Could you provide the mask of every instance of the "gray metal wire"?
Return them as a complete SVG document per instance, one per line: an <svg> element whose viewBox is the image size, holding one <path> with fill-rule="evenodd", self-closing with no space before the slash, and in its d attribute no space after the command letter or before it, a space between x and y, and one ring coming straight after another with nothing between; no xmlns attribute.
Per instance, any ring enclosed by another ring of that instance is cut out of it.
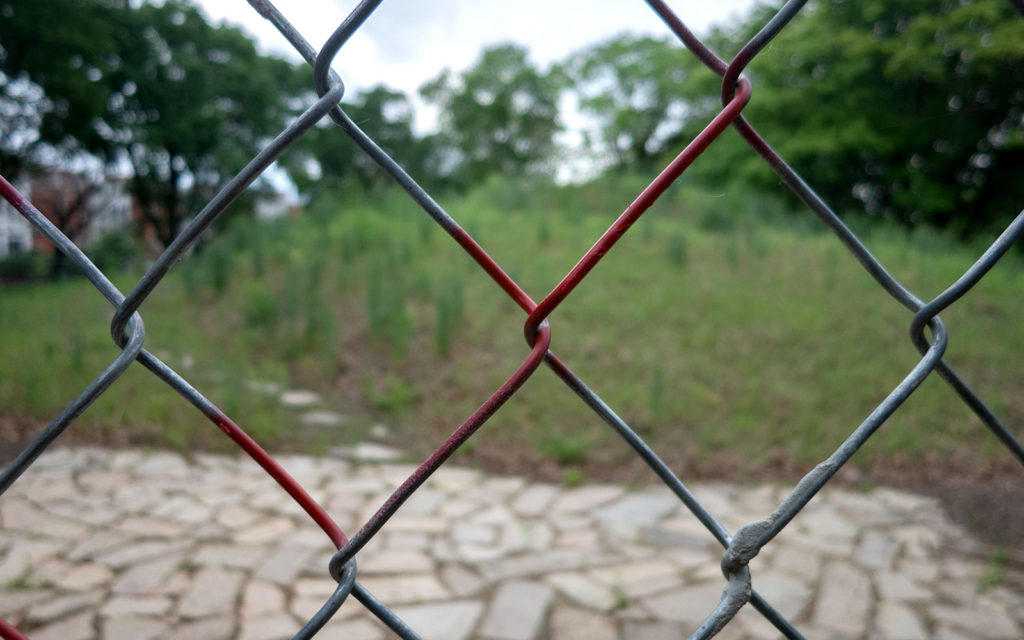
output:
<svg viewBox="0 0 1024 640"><path fill-rule="evenodd" d="M335 592L294 638L312 638L343 604L350 593L402 639L420 637L357 581L357 553L426 479L500 407L543 362L626 442L725 549L721 564L726 581L720 602L690 638L711 638L748 602L787 638L803 638L800 632L752 588L749 562L803 510L816 494L934 370L940 375L1023 465L1024 446L943 359L949 333L938 315L970 290L1024 233L1024 211L1019 214L981 256L957 281L929 302L919 298L896 279L814 190L784 161L741 114L753 90L741 72L805 5L807 0L789 0L729 63L723 60L695 36L663 0L646 2L690 51L722 78L722 111L637 198L553 290L536 303L418 183L351 120L339 106L345 87L331 66L348 40L384 0L364 0L345 18L320 51L316 51L273 4L266 0L247 0L254 9L271 22L314 69L314 86L320 98L273 140L199 212L128 293L123 296L96 266L0 175L0 193L68 258L116 309L109 330L121 351L117 358L0 473L0 494L4 493L56 439L60 434L136 360L175 390L254 458L327 534L338 549L326 570L339 582ZM180 375L143 348L145 330L140 311L146 299L202 233L280 154L327 114L347 136L443 228L528 315L523 329L530 351L525 361L385 502L353 538L346 537L320 505L236 424ZM752 148L831 231L884 290L912 312L909 336L923 358L830 456L805 475L775 509L763 519L747 524L731 535L638 434L607 403L550 350L553 334L546 318L679 175L731 124ZM0 637L12 639L25 637L0 619ZM1009 0L1023 14L1022 0Z"/></svg>

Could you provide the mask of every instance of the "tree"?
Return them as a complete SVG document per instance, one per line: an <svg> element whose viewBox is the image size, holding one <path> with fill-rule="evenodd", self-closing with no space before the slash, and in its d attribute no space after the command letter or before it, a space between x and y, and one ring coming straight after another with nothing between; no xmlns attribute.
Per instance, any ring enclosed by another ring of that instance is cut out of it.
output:
<svg viewBox="0 0 1024 640"><path fill-rule="evenodd" d="M1018 178L1024 169L1024 20L1005 2L898 0L822 0L810 5L755 59L747 72L754 83L754 96L745 113L782 154L837 210L861 209L908 223L926 222L967 231L1018 211L1024 199L1024 182ZM732 175L750 175L764 185L778 182L748 150L723 139L708 174L729 166ZM763 24L772 11L762 8L737 33L716 35L718 51L732 52ZM704 106L704 119L715 110Z"/></svg>
<svg viewBox="0 0 1024 640"><path fill-rule="evenodd" d="M477 183L493 173L521 174L542 171L556 147L555 136L562 128L559 120L558 103L563 82L561 70L556 67L544 74L530 65L525 49L517 45L507 44L486 49L475 65L457 76L448 69L419 89L424 99L440 108L443 140L449 144L450 153L441 159L441 173L452 173L464 186Z"/></svg>
<svg viewBox="0 0 1024 640"><path fill-rule="evenodd" d="M0 0L0 167L12 177L37 165L46 163L57 149L65 159L87 148L94 149L101 147L102 140L92 123L104 114L107 92L98 80L112 60L114 25L111 8L103 3L74 0L49 0L45 2L33 2L29 0Z"/></svg>
<svg viewBox="0 0 1024 640"><path fill-rule="evenodd" d="M413 130L414 110L407 95L378 84L369 90L362 92L351 102L343 103L342 107L354 122L387 153L398 161L417 181L426 186L436 185L437 166L436 147L431 138L421 138ZM309 132L297 143L303 153L293 154L289 160L290 171L300 191L307 192L314 188L330 188L372 190L391 182L390 178L363 152L330 122L326 121Z"/></svg>
<svg viewBox="0 0 1024 640"><path fill-rule="evenodd" d="M667 143L679 134L689 113L687 98L692 95L689 84L692 71L699 62L680 45L667 40L625 34L585 49L571 56L566 66L582 109L596 118L598 127L597 135L605 152L610 153L617 167L632 167L644 173L652 169L658 156L665 151Z"/></svg>
<svg viewBox="0 0 1024 640"><path fill-rule="evenodd" d="M0 8L5 17L0 35L6 52L0 70L8 77L30 80L41 88L48 106L39 129L40 140L53 145L72 138L80 148L96 155L109 165L127 165L131 172L131 187L144 219L162 245L170 244L182 225L229 175L240 169L295 111L291 98L298 93L301 80L296 67L284 61L259 55L250 40L235 28L210 26L196 8L181 0L170 0L159 6L88 0L7 0Z"/></svg>
<svg viewBox="0 0 1024 640"><path fill-rule="evenodd" d="M295 95L301 82L297 69L285 61L258 55L251 40L234 28L210 26L196 9L182 2L170 1L161 6L144 5L124 15L135 28L119 31L118 45L123 62L110 77L111 94L106 118L110 139L121 141L133 170L132 188L146 221L153 226L160 241L166 246L176 235L183 220L194 213L231 174L242 168L269 138L278 132L292 113L288 98Z"/></svg>

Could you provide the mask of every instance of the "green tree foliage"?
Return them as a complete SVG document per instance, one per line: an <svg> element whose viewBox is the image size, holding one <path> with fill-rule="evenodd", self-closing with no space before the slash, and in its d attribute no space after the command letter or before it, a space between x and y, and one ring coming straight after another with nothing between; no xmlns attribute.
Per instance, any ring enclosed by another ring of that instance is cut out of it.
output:
<svg viewBox="0 0 1024 640"><path fill-rule="evenodd" d="M4 51L0 69L7 78L36 85L43 92L39 141L54 144L73 138L81 148L108 162L131 166L132 189L146 221L165 246L175 237L183 220L195 213L202 202L281 128L294 110L290 98L298 94L301 79L295 67L284 61L259 55L250 40L235 28L210 26L194 6L180 0L169 0L159 6L84 0L0 0L0 38Z"/></svg>
<svg viewBox="0 0 1024 640"><path fill-rule="evenodd" d="M680 45L669 40L625 34L583 50L573 55L566 64L567 74L572 81L583 111L597 118L599 142L602 148L613 155L616 166L648 171L665 148L667 142L678 135L689 113L686 97L691 94L689 81L693 70L699 63Z"/></svg>
<svg viewBox="0 0 1024 640"><path fill-rule="evenodd" d="M447 69L421 88L420 93L429 102L439 107L441 112L442 140L449 145L449 152L440 159L439 172L452 175L463 185L479 183L492 173L524 174L543 171L556 148L555 136L560 130L558 103L563 82L562 72L557 67L544 74L530 64L525 49L517 45L507 44L486 49L476 64L457 76Z"/></svg>
<svg viewBox="0 0 1024 640"><path fill-rule="evenodd" d="M8 175L15 175L28 168L38 156L41 145L61 147L68 151L83 147L94 149L101 147L104 141L92 123L105 112L106 93L98 81L105 70L117 62L113 57L116 23L111 17L111 8L100 2L82 2L75 0L50 0L43 2L24 0L0 0L0 165Z"/></svg>
<svg viewBox="0 0 1024 640"><path fill-rule="evenodd" d="M414 110L408 96L401 92L379 85L359 94L352 102L343 103L342 107L354 122L385 151L394 158L419 182L427 187L435 185L437 146L431 137L418 137L413 130ZM331 122L325 120L297 143L302 152L290 155L289 161L292 175L301 192L324 189L356 189L368 191L390 183L390 178L361 150Z"/></svg>
<svg viewBox="0 0 1024 640"><path fill-rule="evenodd" d="M820 0L809 5L746 70L754 84L754 95L744 114L827 201L840 211L863 210L907 223L927 222L968 232L1017 212L1024 197L1024 181L1018 179L1024 169L1024 20L1008 3L991 0L858 0ZM767 187L778 181L734 135L718 141L701 169L704 177L745 176ZM756 12L743 28L732 34L716 34L716 50L732 53L773 14L767 7ZM714 114L718 106L695 105L704 114L693 121L687 136Z"/></svg>

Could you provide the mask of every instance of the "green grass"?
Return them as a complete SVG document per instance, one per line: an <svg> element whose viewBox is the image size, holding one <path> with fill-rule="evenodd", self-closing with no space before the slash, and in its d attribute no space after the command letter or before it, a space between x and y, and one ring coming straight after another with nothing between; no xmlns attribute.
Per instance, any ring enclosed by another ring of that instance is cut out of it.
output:
<svg viewBox="0 0 1024 640"><path fill-rule="evenodd" d="M907 336L911 314L882 291L834 237L817 229L808 211L786 216L778 205L732 195L719 199L683 185L648 212L551 316L554 351L673 464L730 456L751 469L770 468L781 458L803 466L823 458L836 448L920 359ZM302 217L259 226L218 222L219 236L180 263L143 306L147 344L270 448L309 448L359 439L376 420L391 423L399 443L423 454L459 425L515 370L529 352L521 334L525 315L468 256L401 193L354 200L326 199L312 205ZM0 408L23 423L50 421L117 353L107 334L111 308L81 279L6 289L0 295ZM539 302L632 199L633 178L620 183L558 189L495 182L445 205L461 225ZM1011 428L1024 423L1020 318L1024 313L1024 267L1016 251L943 315L951 336L946 358ZM568 478L631 459L632 453L553 373L542 367L474 439L473 456L492 445L556 465ZM949 461L982 467L1005 451L941 380L932 375L856 457L867 463ZM86 439L225 449L224 438L177 395L136 364L71 428ZM864 240L895 276L923 298L933 297L955 280L980 253L933 232L907 233L855 223ZM295 415L246 386L247 379L314 389L335 409L351 417L345 427L309 441L294 435ZM179 368L185 356L196 362L190 371ZM138 273L118 277L126 289Z"/></svg>

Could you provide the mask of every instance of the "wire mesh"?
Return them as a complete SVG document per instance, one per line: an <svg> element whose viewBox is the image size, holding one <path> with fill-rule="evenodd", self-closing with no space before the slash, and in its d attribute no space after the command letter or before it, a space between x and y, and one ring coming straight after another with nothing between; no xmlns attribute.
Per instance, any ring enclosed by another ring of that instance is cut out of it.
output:
<svg viewBox="0 0 1024 640"><path fill-rule="evenodd" d="M536 303L416 181L352 121L339 105L345 88L330 66L349 39L384 0L363 0L317 52L271 2L248 0L255 11L271 22L314 69L315 88L320 98L248 163L191 221L128 293L124 296L96 266L1 175L0 194L66 256L116 309L110 328L112 339L122 350L116 359L0 472L0 494L7 490L86 408L114 383L135 360L180 394L257 462L322 529L338 550L326 568L337 583L336 591L293 637L311 639L351 595L402 639L420 637L358 581L357 556L408 498L544 364L625 441L725 549L721 563L725 584L720 601L690 638L713 638L748 602L787 638L803 638L800 632L751 586L750 561L801 512L817 493L933 371L937 372L1022 464L1024 447L943 359L949 333L938 315L976 285L1024 232L1023 211L960 278L932 300L923 301L899 282L802 178L776 152L741 114L752 97L752 84L741 72L805 6L806 0L789 0L728 63L706 46L662 0L647 0L647 4L690 52L722 79L722 110L634 200L550 293ZM289 474L240 427L178 373L144 348L145 329L139 308L204 230L281 154L324 116L328 116L359 148L408 193L412 200L473 258L483 271L527 314L523 332L530 351L520 366L408 477L353 536L346 536L326 511ZM749 145L844 245L885 292L911 311L910 336L922 359L827 459L806 474L770 514L730 534L643 439L551 350L553 329L546 320L640 217L697 158L731 125ZM0 636L12 640L25 636L0 618ZM1015 9L1024 15L1024 2L1009 0Z"/></svg>

